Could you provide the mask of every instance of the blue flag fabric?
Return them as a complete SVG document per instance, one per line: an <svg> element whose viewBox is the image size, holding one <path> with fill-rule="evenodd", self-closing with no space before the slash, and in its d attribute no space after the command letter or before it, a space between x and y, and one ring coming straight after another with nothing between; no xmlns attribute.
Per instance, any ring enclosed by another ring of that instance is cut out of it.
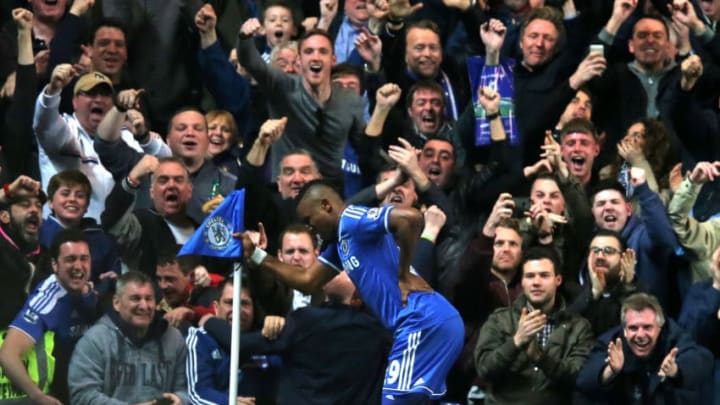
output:
<svg viewBox="0 0 720 405"><path fill-rule="evenodd" d="M208 215L201 225L181 249L177 256L188 255L201 255L225 258L238 259L242 258L242 241L232 237L232 233L244 231L244 211L245 189L235 191L228 195L212 213Z"/></svg>
<svg viewBox="0 0 720 405"><path fill-rule="evenodd" d="M477 91L480 87L489 87L497 91L501 96L499 113L510 144L514 146L519 144L519 139L513 103L514 91L514 78L513 74L515 61L511 59L501 59L498 66L486 66L484 56L474 56L467 58L468 71L472 93L476 124L475 133L475 146L486 146L491 144L490 127L489 123L485 117L486 113L479 103Z"/></svg>

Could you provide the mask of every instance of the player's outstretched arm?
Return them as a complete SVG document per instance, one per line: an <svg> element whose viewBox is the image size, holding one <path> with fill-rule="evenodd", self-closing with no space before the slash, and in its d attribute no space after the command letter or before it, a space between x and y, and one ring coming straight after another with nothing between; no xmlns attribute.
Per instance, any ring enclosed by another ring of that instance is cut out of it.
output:
<svg viewBox="0 0 720 405"><path fill-rule="evenodd" d="M271 270L280 280L289 286L306 294L312 294L321 292L324 285L335 277L338 273L320 262L316 261L310 266L306 268L281 262L276 258L268 255L259 266Z"/></svg>
<svg viewBox="0 0 720 405"><path fill-rule="evenodd" d="M310 266L306 268L281 262L275 257L268 254L263 250L255 246L247 232L236 234L233 235L242 240L245 259L250 263L271 271L283 282L289 286L302 292L308 294L319 292L325 284L337 275L337 272L317 261Z"/></svg>

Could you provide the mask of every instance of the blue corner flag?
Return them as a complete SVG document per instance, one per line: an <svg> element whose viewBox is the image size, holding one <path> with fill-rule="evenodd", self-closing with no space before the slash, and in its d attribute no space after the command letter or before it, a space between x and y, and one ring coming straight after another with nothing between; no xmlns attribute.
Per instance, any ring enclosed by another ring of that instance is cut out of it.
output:
<svg viewBox="0 0 720 405"><path fill-rule="evenodd" d="M232 233L244 231L244 211L245 189L235 191L228 195L216 209L206 217L202 224L180 250L177 256L188 255L201 255L225 258L238 259L242 258L242 241L232 237Z"/></svg>

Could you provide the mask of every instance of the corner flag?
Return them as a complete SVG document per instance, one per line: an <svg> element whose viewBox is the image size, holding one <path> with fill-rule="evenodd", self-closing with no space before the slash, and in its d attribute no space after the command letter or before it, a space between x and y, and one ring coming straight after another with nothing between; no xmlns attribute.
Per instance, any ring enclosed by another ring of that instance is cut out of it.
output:
<svg viewBox="0 0 720 405"><path fill-rule="evenodd" d="M206 217L202 224L180 250L177 256L188 255L201 255L225 258L238 259L242 258L242 241L232 237L233 233L244 231L244 211L245 189L232 191L213 212Z"/></svg>

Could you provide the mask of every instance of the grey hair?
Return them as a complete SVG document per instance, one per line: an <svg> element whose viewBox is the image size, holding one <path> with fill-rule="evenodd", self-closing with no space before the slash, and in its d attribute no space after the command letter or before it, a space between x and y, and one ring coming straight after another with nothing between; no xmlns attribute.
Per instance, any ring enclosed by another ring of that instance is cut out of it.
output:
<svg viewBox="0 0 720 405"><path fill-rule="evenodd" d="M624 299L621 309L621 322L624 329L626 322L626 314L628 310L639 312L645 309L650 309L654 311L656 316L656 321L659 326L663 327L665 323L665 316L662 308L655 296L645 293L636 293Z"/></svg>

